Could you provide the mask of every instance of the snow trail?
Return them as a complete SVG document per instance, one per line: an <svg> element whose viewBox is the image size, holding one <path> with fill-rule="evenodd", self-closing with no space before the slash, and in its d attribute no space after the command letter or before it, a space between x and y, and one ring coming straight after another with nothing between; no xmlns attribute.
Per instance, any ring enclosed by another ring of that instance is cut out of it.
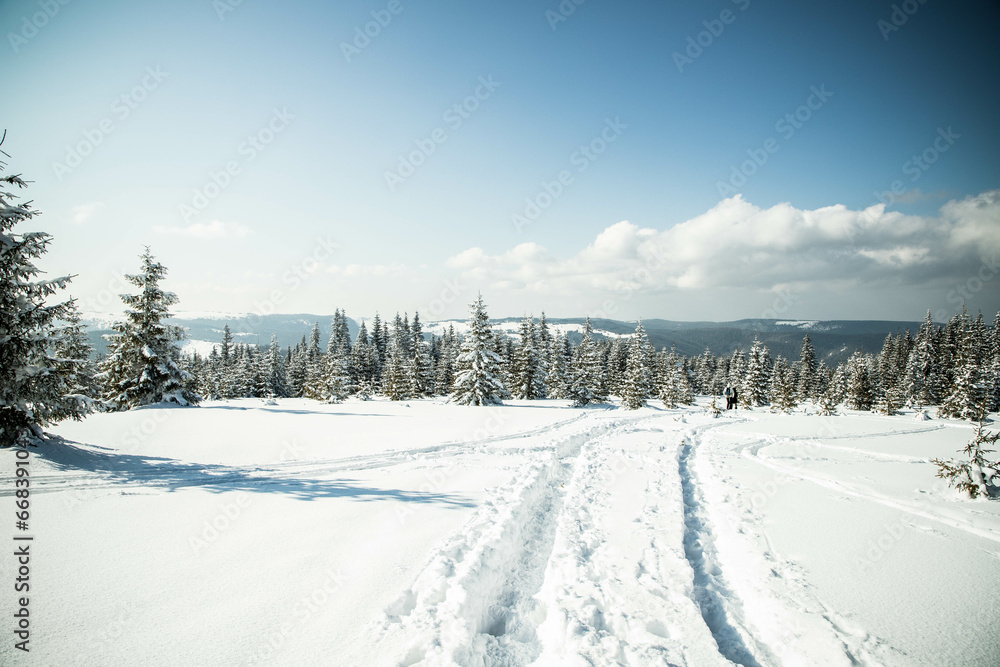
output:
<svg viewBox="0 0 1000 667"><path fill-rule="evenodd" d="M733 595L725 585L715 552L712 534L702 506L702 499L690 462L697 437L693 431L685 437L678 456L678 468L682 487L684 512L684 552L694 574L694 597L722 655L731 662L748 667L761 667L759 663L747 644L747 633L736 621L732 612Z"/></svg>

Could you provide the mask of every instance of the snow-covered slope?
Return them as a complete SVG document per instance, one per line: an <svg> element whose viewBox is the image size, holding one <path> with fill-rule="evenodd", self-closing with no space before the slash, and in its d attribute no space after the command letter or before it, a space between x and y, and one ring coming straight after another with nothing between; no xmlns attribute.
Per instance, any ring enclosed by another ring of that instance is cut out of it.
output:
<svg viewBox="0 0 1000 667"><path fill-rule="evenodd" d="M740 409L714 419L703 408L622 410L612 406L580 410L558 401L513 402L503 407L474 408L429 401L322 404L290 399L268 403L250 399L187 408L152 407L62 424L55 430L63 439L31 453L31 653L15 651L9 637L0 644L0 665L186 665L190 664L369 665L977 665L999 665L1000 503L966 500L937 481L929 457L953 455L971 435L967 424L851 413L825 419L802 409L789 416ZM9 518L14 509L14 455L0 451L0 506ZM3 550L0 574L12 581L13 550ZM12 618L13 594L0 596L0 614Z"/></svg>

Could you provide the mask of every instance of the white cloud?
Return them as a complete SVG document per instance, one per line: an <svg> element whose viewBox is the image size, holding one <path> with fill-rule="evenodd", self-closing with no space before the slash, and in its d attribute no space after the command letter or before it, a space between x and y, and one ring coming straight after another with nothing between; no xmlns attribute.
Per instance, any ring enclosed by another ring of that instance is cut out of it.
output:
<svg viewBox="0 0 1000 667"><path fill-rule="evenodd" d="M97 210L103 206L103 202L92 202L79 205L73 207L71 220L76 224L84 224Z"/></svg>
<svg viewBox="0 0 1000 667"><path fill-rule="evenodd" d="M448 259L447 265L480 284L555 295L621 291L676 292L684 290L746 288L764 290L835 286L850 288L889 284L928 285L966 276L979 264L981 256L1000 252L1000 189L944 205L936 217L907 216L878 205L857 212L839 204L814 210L797 209L785 203L764 210L736 196L723 201L704 214L665 230L641 228L625 220L609 227L573 257L557 258L536 243L525 243L499 255L489 255L479 248L471 248Z"/></svg>
<svg viewBox="0 0 1000 667"><path fill-rule="evenodd" d="M207 224L199 223L193 223L185 227L176 227L154 226L153 231L160 234L175 235L204 239L235 238L242 238L251 234L252 230L239 223L219 221L215 220Z"/></svg>

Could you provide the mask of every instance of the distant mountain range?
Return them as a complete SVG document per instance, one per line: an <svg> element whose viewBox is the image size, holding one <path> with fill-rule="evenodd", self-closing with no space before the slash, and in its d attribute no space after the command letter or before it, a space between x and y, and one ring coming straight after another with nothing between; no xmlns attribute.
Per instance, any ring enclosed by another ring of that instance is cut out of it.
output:
<svg viewBox="0 0 1000 667"><path fill-rule="evenodd" d="M798 358L803 336L808 333L819 357L831 365L844 360L858 348L866 352L879 352L886 335L910 330L914 335L920 326L920 322L830 320L826 321L805 321L750 319L727 322L685 322L651 319L642 321L651 342L656 348L675 346L678 352L687 355L701 354L707 347L716 355L730 355L734 349L748 350L756 336L768 346L773 356L781 355L793 360ZM184 328L186 333L185 350L207 355L221 340L223 326L228 323L236 341L268 347L272 334L276 334L281 345L295 345L318 321L324 348L330 334L331 315L297 314L179 313L169 321ZM107 347L101 334L110 333L115 316L102 313L83 313L83 320L87 325L97 354L105 354ZM595 318L592 322L596 336L605 338L626 337L634 332L635 322ZM574 343L580 341L584 318L548 319L551 328L566 332ZM464 319L422 323L425 335L442 335L450 325L460 334L468 327ZM494 327L516 337L521 318L505 318L491 321ZM358 322L348 320L352 337L357 336Z"/></svg>

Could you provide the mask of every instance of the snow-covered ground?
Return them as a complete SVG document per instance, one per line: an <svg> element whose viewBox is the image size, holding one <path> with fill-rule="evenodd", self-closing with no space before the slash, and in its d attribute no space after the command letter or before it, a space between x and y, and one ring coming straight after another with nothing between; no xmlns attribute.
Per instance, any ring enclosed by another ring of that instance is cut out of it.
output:
<svg viewBox="0 0 1000 667"><path fill-rule="evenodd" d="M498 408L461 407L434 401L319 403L289 399L268 403L247 399L186 408L153 407L62 424L54 431L65 440L32 453L31 653L15 651L9 628L0 646L2 665L725 665L1000 665L1000 502L966 500L935 479L931 456L952 456L971 436L969 424L855 413L826 418L800 410L791 416L742 409L713 419L702 407L673 410L572 409L561 401L517 402ZM9 620L15 606L13 548L2 550L0 613ZM0 451L0 514L13 523L13 453Z"/></svg>

